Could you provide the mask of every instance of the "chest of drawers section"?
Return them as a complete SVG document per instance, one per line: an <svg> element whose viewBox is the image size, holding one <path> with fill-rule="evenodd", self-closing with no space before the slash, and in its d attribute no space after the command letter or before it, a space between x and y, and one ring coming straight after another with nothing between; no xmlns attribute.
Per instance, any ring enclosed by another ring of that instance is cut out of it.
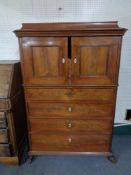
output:
<svg viewBox="0 0 131 175"><path fill-rule="evenodd" d="M110 152L110 148L109 146L111 141L112 123L114 111L115 88L109 88L105 89L101 88L55 88L27 88L25 91L27 102L29 129L29 135L31 143L30 151L34 154L38 151L40 153L53 152L59 153L64 152L68 153L79 152L79 153L86 152L90 153L94 152L104 154Z"/></svg>

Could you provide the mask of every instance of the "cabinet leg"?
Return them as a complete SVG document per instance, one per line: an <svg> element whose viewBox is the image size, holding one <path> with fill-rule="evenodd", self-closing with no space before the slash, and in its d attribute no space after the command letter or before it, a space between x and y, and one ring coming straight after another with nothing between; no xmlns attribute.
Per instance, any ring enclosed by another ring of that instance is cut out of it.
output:
<svg viewBox="0 0 131 175"><path fill-rule="evenodd" d="M118 163L117 162L117 158L112 154L113 155L110 155L107 157L110 162L114 164Z"/></svg>
<svg viewBox="0 0 131 175"><path fill-rule="evenodd" d="M34 156L29 156L28 160L26 161L30 164L33 162L34 158Z"/></svg>

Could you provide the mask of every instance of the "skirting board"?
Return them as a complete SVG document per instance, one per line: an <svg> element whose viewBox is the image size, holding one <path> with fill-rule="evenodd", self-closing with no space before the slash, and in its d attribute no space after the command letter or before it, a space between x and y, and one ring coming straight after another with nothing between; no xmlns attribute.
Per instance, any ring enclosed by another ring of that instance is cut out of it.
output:
<svg viewBox="0 0 131 175"><path fill-rule="evenodd" d="M118 134L123 135L130 135L131 133L131 123L125 124L127 123L115 123L114 126L113 130L113 134L114 134L118 135L116 134L120 135Z"/></svg>

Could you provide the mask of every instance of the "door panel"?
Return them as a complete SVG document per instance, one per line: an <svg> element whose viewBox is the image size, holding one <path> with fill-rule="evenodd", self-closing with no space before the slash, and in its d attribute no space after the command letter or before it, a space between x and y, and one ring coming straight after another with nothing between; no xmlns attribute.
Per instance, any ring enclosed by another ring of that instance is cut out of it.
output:
<svg viewBox="0 0 131 175"><path fill-rule="evenodd" d="M55 77L59 76L59 69L58 65L59 59L59 48L57 47L34 47L32 48L33 54L34 71L34 74L39 77L47 77L52 76L50 77ZM53 61L52 58L52 54L53 56ZM40 66L43 65L45 66ZM45 59L42 59L43 58Z"/></svg>
<svg viewBox="0 0 131 175"><path fill-rule="evenodd" d="M93 47L95 48L87 47L82 47L81 50L81 57L82 57L81 61L81 65L80 70L81 68L81 76L83 77L88 75L89 76L96 76L105 75L106 73L107 56L108 52L108 48L106 47Z"/></svg>
<svg viewBox="0 0 131 175"><path fill-rule="evenodd" d="M68 62L67 53L67 38L65 37L44 37L40 38L36 37L26 37L21 39L22 44L23 58L22 62L25 82L23 82L27 85L61 85L66 84L66 80L68 71L68 65L67 67Z"/></svg>
<svg viewBox="0 0 131 175"><path fill-rule="evenodd" d="M72 82L73 84L94 85L113 85L117 83L117 76L119 64L119 54L118 49L120 46L120 38L118 37L73 37L72 40Z"/></svg>

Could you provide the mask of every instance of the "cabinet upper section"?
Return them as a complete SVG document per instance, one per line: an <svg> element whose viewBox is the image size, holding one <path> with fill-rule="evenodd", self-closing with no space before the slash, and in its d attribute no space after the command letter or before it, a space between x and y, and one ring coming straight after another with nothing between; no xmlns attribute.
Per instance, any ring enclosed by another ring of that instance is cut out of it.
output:
<svg viewBox="0 0 131 175"><path fill-rule="evenodd" d="M118 26L118 22L117 21L114 21L110 22L91 22L73 23L26 23L22 24L22 28L20 30L16 30L14 31L16 35L20 37L27 36L104 36L102 35L111 36L117 35L122 36L126 30L125 28L122 28Z"/></svg>
<svg viewBox="0 0 131 175"><path fill-rule="evenodd" d="M41 86L66 86L70 85L87 86L112 86L117 85L119 66L120 55L122 36L126 30L126 29L118 27L117 22L99 22L95 23L64 23L32 24L23 24L22 29L14 31L19 38L20 49L21 55L21 62L23 75L24 85L29 86L34 86L32 85Z"/></svg>

